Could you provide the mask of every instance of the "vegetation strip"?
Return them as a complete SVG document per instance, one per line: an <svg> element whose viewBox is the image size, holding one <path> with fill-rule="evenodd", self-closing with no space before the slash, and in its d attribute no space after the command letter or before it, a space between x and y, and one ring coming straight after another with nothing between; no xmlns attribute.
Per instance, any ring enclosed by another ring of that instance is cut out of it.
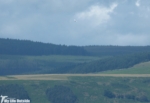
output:
<svg viewBox="0 0 150 103"><path fill-rule="evenodd" d="M45 74L41 75L16 75L6 76L2 76L1 75L0 80L68 80L68 77L150 77L150 74ZM9 78L10 77L12 78Z"/></svg>

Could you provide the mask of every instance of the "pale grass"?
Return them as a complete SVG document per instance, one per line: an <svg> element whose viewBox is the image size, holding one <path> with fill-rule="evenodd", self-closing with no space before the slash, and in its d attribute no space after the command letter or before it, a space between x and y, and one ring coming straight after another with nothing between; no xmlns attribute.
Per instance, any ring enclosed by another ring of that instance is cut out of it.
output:
<svg viewBox="0 0 150 103"><path fill-rule="evenodd" d="M68 77L150 77L150 74L38 74L36 75L16 75L4 76L0 76L0 80L68 80Z"/></svg>

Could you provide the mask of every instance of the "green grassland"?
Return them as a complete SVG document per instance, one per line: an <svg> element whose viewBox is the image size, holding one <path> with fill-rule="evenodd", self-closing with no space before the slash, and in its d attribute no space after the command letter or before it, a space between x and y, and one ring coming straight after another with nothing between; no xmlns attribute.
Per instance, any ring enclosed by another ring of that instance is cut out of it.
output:
<svg viewBox="0 0 150 103"><path fill-rule="evenodd" d="M104 97L104 93L107 89L117 95L131 95L136 97L145 96L149 101L150 99L150 88L149 90L150 84L150 75L148 75L144 77L141 76L143 75L137 75L134 77L130 75L118 75L118 76L107 74L108 75L102 74L83 74L85 75L79 74L52 74L50 75L26 75L10 76L0 77L0 85L9 84L16 84L23 85L27 91L31 99L32 103L51 103L48 99L45 93L46 90L55 86L56 85L62 85L70 88L77 97L78 99L78 103L148 103L146 102L142 102L137 100L122 98L109 98L105 96Z"/></svg>
<svg viewBox="0 0 150 103"><path fill-rule="evenodd" d="M150 61L148 62L146 62L140 63L136 65L135 65L132 67L125 69L114 70L101 72L101 73L108 74L150 74Z"/></svg>

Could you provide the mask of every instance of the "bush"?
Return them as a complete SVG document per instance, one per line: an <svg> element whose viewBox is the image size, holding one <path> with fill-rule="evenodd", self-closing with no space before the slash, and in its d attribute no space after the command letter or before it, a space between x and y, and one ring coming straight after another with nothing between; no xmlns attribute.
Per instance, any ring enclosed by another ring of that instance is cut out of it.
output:
<svg viewBox="0 0 150 103"><path fill-rule="evenodd" d="M110 98L115 98L116 97L114 93L109 90L105 90L104 92L104 96Z"/></svg>
<svg viewBox="0 0 150 103"><path fill-rule="evenodd" d="M21 99L30 99L27 92L22 85L14 84L11 84L7 85L0 85L0 95L4 95L12 98Z"/></svg>
<svg viewBox="0 0 150 103"><path fill-rule="evenodd" d="M140 96L135 99L141 102L149 102L148 98L144 95Z"/></svg>
<svg viewBox="0 0 150 103"><path fill-rule="evenodd" d="M129 95L124 96L128 99L130 99L135 100L135 96L133 95L127 94Z"/></svg>
<svg viewBox="0 0 150 103"><path fill-rule="evenodd" d="M53 103L73 103L77 102L77 98L73 93L69 87L67 87L60 85L55 85L54 88L50 88L46 90L46 94L50 102L51 101Z"/></svg>

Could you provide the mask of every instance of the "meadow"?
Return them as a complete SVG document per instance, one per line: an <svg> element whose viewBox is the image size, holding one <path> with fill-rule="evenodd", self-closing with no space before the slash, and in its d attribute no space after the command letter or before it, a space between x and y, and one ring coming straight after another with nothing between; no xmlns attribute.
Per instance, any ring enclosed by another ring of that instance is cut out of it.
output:
<svg viewBox="0 0 150 103"><path fill-rule="evenodd" d="M103 73L106 74L150 74L150 61L148 62L146 62L140 63L136 65L135 65L132 67L126 69L112 70L101 72L103 75Z"/></svg>

